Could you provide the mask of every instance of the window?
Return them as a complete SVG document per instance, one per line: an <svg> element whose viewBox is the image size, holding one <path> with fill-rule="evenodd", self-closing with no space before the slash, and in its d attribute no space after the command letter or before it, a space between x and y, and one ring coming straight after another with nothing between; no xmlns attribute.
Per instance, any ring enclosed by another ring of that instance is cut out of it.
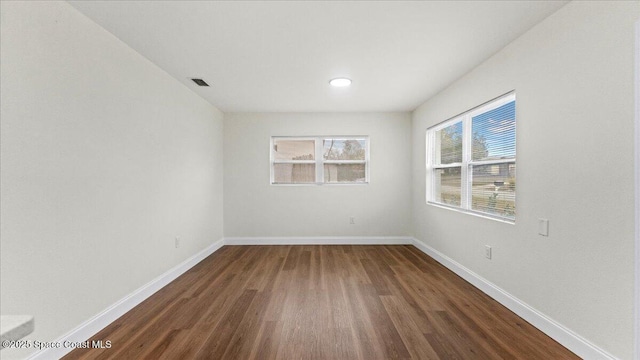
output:
<svg viewBox="0 0 640 360"><path fill-rule="evenodd" d="M369 143L368 137L271 137L271 184L363 184L368 183Z"/></svg>
<svg viewBox="0 0 640 360"><path fill-rule="evenodd" d="M516 98L514 93L510 93L428 129L427 134L427 202L456 209L511 221L515 221L516 207L516 123L515 110Z"/></svg>

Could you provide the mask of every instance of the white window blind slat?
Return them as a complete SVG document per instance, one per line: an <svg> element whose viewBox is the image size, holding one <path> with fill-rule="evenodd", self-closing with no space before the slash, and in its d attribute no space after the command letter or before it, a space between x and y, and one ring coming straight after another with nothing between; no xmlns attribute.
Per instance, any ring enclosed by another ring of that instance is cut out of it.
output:
<svg viewBox="0 0 640 360"><path fill-rule="evenodd" d="M478 160L496 159L507 158L514 158L516 150L515 147L515 101L511 101L495 109L471 117L473 139L472 140L472 160Z"/></svg>

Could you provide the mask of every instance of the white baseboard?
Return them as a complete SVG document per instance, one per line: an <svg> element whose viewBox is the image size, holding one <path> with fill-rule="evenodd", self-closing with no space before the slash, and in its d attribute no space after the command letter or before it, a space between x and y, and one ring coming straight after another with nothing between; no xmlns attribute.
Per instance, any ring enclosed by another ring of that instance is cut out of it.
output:
<svg viewBox="0 0 640 360"><path fill-rule="evenodd" d="M615 360L617 358L596 346L572 331L522 301L509 293L438 251L418 240L414 238L413 245L417 248L443 265L500 303L568 349L584 359L598 359Z"/></svg>
<svg viewBox="0 0 640 360"><path fill-rule="evenodd" d="M616 360L614 356L599 348L580 336L472 271L431 247L412 237L396 236L398 237L236 237L226 238L211 245L135 291L56 340L57 343L86 341L91 337L204 259L224 245L396 245L411 244L449 269L488 295L582 358ZM61 358L73 349L72 348L49 348L33 353L28 359L33 360Z"/></svg>
<svg viewBox="0 0 640 360"><path fill-rule="evenodd" d="M404 236L343 236L339 237L229 237L224 240L226 245L400 245L413 243L413 238Z"/></svg>
<svg viewBox="0 0 640 360"><path fill-rule="evenodd" d="M219 240L176 266L128 295L93 317L89 319L68 333L56 340L56 343L62 344L66 341L75 342L82 342L87 340L111 323L146 299L178 277L224 245L224 240ZM62 346L59 348L48 348L35 352L28 358L29 360L52 359L59 359L74 349Z"/></svg>

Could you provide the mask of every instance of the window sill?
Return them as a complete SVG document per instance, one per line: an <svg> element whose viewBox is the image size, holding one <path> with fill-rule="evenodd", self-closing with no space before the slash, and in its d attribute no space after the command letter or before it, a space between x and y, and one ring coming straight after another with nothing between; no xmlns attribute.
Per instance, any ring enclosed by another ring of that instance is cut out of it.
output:
<svg viewBox="0 0 640 360"><path fill-rule="evenodd" d="M356 186L369 185L369 182L360 182L358 183L296 183L292 184L286 183L270 183L270 185L275 186L282 186L286 187L293 186Z"/></svg>
<svg viewBox="0 0 640 360"><path fill-rule="evenodd" d="M445 209L461 213L483 218L500 222L508 224L515 225L515 219L513 220L497 216L493 216L489 214L474 211L460 208L451 206L444 204L428 201L427 200L427 205Z"/></svg>

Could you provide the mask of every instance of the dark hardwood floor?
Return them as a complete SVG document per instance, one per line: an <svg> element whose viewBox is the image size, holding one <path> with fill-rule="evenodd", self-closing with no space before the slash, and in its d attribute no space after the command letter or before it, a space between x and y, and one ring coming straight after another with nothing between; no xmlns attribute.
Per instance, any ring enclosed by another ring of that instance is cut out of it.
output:
<svg viewBox="0 0 640 360"><path fill-rule="evenodd" d="M225 246L97 334L91 340L112 341L109 349L76 349L64 359L376 359L578 359L575 355L414 247L400 246Z"/></svg>

